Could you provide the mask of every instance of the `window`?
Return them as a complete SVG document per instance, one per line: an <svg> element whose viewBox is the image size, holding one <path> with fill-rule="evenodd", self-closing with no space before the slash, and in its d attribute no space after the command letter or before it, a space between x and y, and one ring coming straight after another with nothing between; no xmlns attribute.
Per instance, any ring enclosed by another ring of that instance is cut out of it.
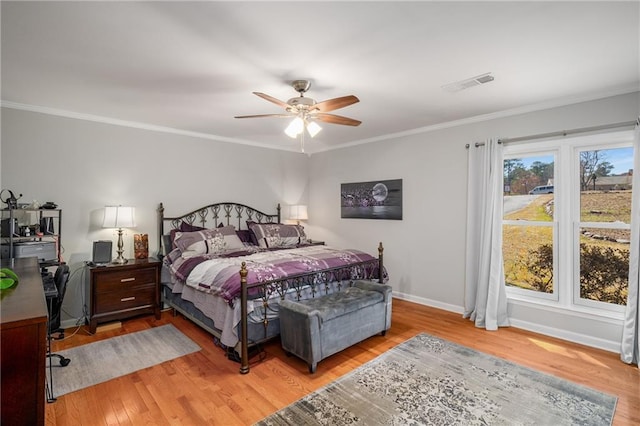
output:
<svg viewBox="0 0 640 426"><path fill-rule="evenodd" d="M519 143L504 147L504 173L503 257L508 296L593 313L622 312L627 298L631 207L633 151L630 132L612 133L538 142Z"/></svg>
<svg viewBox="0 0 640 426"><path fill-rule="evenodd" d="M579 203L575 203L577 211L578 225L575 251L579 253L578 273L574 281L578 287L574 290L575 303L588 306L594 301L617 305L626 305L628 281L632 179L633 171L630 167L633 157L633 150L629 147L577 150L576 157L579 162L577 169Z"/></svg>
<svg viewBox="0 0 640 426"><path fill-rule="evenodd" d="M547 298L556 294L554 282L553 266L554 256L553 250L554 244L554 178L555 152L524 155L518 158L508 158L504 160L504 177L505 183L503 233L503 253L506 284L514 289L519 289L538 293L534 296Z"/></svg>

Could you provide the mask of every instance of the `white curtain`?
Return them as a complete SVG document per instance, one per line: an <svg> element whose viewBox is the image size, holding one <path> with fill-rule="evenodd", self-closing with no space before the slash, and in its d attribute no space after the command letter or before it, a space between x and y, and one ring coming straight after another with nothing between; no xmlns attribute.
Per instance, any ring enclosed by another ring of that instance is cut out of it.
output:
<svg viewBox="0 0 640 426"><path fill-rule="evenodd" d="M476 326L495 331L499 326L509 326L502 251L503 181L503 146L495 139L490 139L480 146L470 145L468 156L467 237L466 256L465 301L464 317L474 321Z"/></svg>
<svg viewBox="0 0 640 426"><path fill-rule="evenodd" d="M640 162L640 117L635 125L633 146L634 148L634 169L632 187L633 188L632 201L631 224L631 241L629 265L628 294L627 303L623 328L623 334L621 346L621 358L623 362L631 364L638 364L640 359L640 318L639 314L640 298L639 284L640 278Z"/></svg>

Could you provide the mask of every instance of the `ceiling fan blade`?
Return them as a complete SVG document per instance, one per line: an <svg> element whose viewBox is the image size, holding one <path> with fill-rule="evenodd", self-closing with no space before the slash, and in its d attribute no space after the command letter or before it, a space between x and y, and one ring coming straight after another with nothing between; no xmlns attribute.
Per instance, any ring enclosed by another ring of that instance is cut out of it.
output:
<svg viewBox="0 0 640 426"><path fill-rule="evenodd" d="M259 118L274 117L283 118L292 117L292 115L290 114L257 114L259 115L254 115L236 116L233 118Z"/></svg>
<svg viewBox="0 0 640 426"><path fill-rule="evenodd" d="M359 102L359 99L353 95L343 96L344 97L335 98L323 101L316 104L311 109L316 109L321 112L327 112L331 111L351 105L355 103Z"/></svg>
<svg viewBox="0 0 640 426"><path fill-rule="evenodd" d="M346 117L336 115L334 114L318 113L313 115L313 118L317 119L317 120L329 123L336 124L344 125L357 126L361 124L361 121Z"/></svg>
<svg viewBox="0 0 640 426"><path fill-rule="evenodd" d="M256 95L264 99L282 107L286 109L290 106L285 102L275 98L269 95L259 92L252 92Z"/></svg>

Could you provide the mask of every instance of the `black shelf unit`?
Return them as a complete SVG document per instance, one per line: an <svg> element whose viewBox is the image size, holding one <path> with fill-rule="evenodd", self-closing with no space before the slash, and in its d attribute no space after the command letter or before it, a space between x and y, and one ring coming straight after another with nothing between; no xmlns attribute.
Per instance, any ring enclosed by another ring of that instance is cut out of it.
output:
<svg viewBox="0 0 640 426"><path fill-rule="evenodd" d="M2 259L3 263L8 260L15 259L15 244L25 242L54 242L56 254L54 259L38 260L40 268L45 268L51 266L58 266L62 247L61 240L62 209L52 209L19 207L15 209L4 208L0 210L1 217L3 221L3 232L0 238L2 246L8 246L8 255L3 254ZM41 234L21 235L21 229L25 226L40 226L41 222L48 217L52 221L53 233L42 232ZM15 219L27 217L31 220L34 215L36 223L23 223ZM6 226L4 221L7 219L9 221Z"/></svg>

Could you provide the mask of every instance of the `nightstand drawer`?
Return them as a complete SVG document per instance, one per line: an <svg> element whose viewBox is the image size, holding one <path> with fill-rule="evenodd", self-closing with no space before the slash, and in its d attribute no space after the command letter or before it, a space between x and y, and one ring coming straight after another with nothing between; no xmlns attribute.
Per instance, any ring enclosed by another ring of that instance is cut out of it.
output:
<svg viewBox="0 0 640 426"><path fill-rule="evenodd" d="M151 306L155 304L155 294L156 288L155 283L141 286L139 285L117 291L107 292L101 294L98 302L95 307L95 314L100 314L142 307L143 306Z"/></svg>
<svg viewBox="0 0 640 426"><path fill-rule="evenodd" d="M120 291L132 287L137 287L146 284L154 284L156 281L156 268L150 267L152 268L146 268L134 270L115 270L97 274L95 277L95 289L97 293L106 293L116 291Z"/></svg>

